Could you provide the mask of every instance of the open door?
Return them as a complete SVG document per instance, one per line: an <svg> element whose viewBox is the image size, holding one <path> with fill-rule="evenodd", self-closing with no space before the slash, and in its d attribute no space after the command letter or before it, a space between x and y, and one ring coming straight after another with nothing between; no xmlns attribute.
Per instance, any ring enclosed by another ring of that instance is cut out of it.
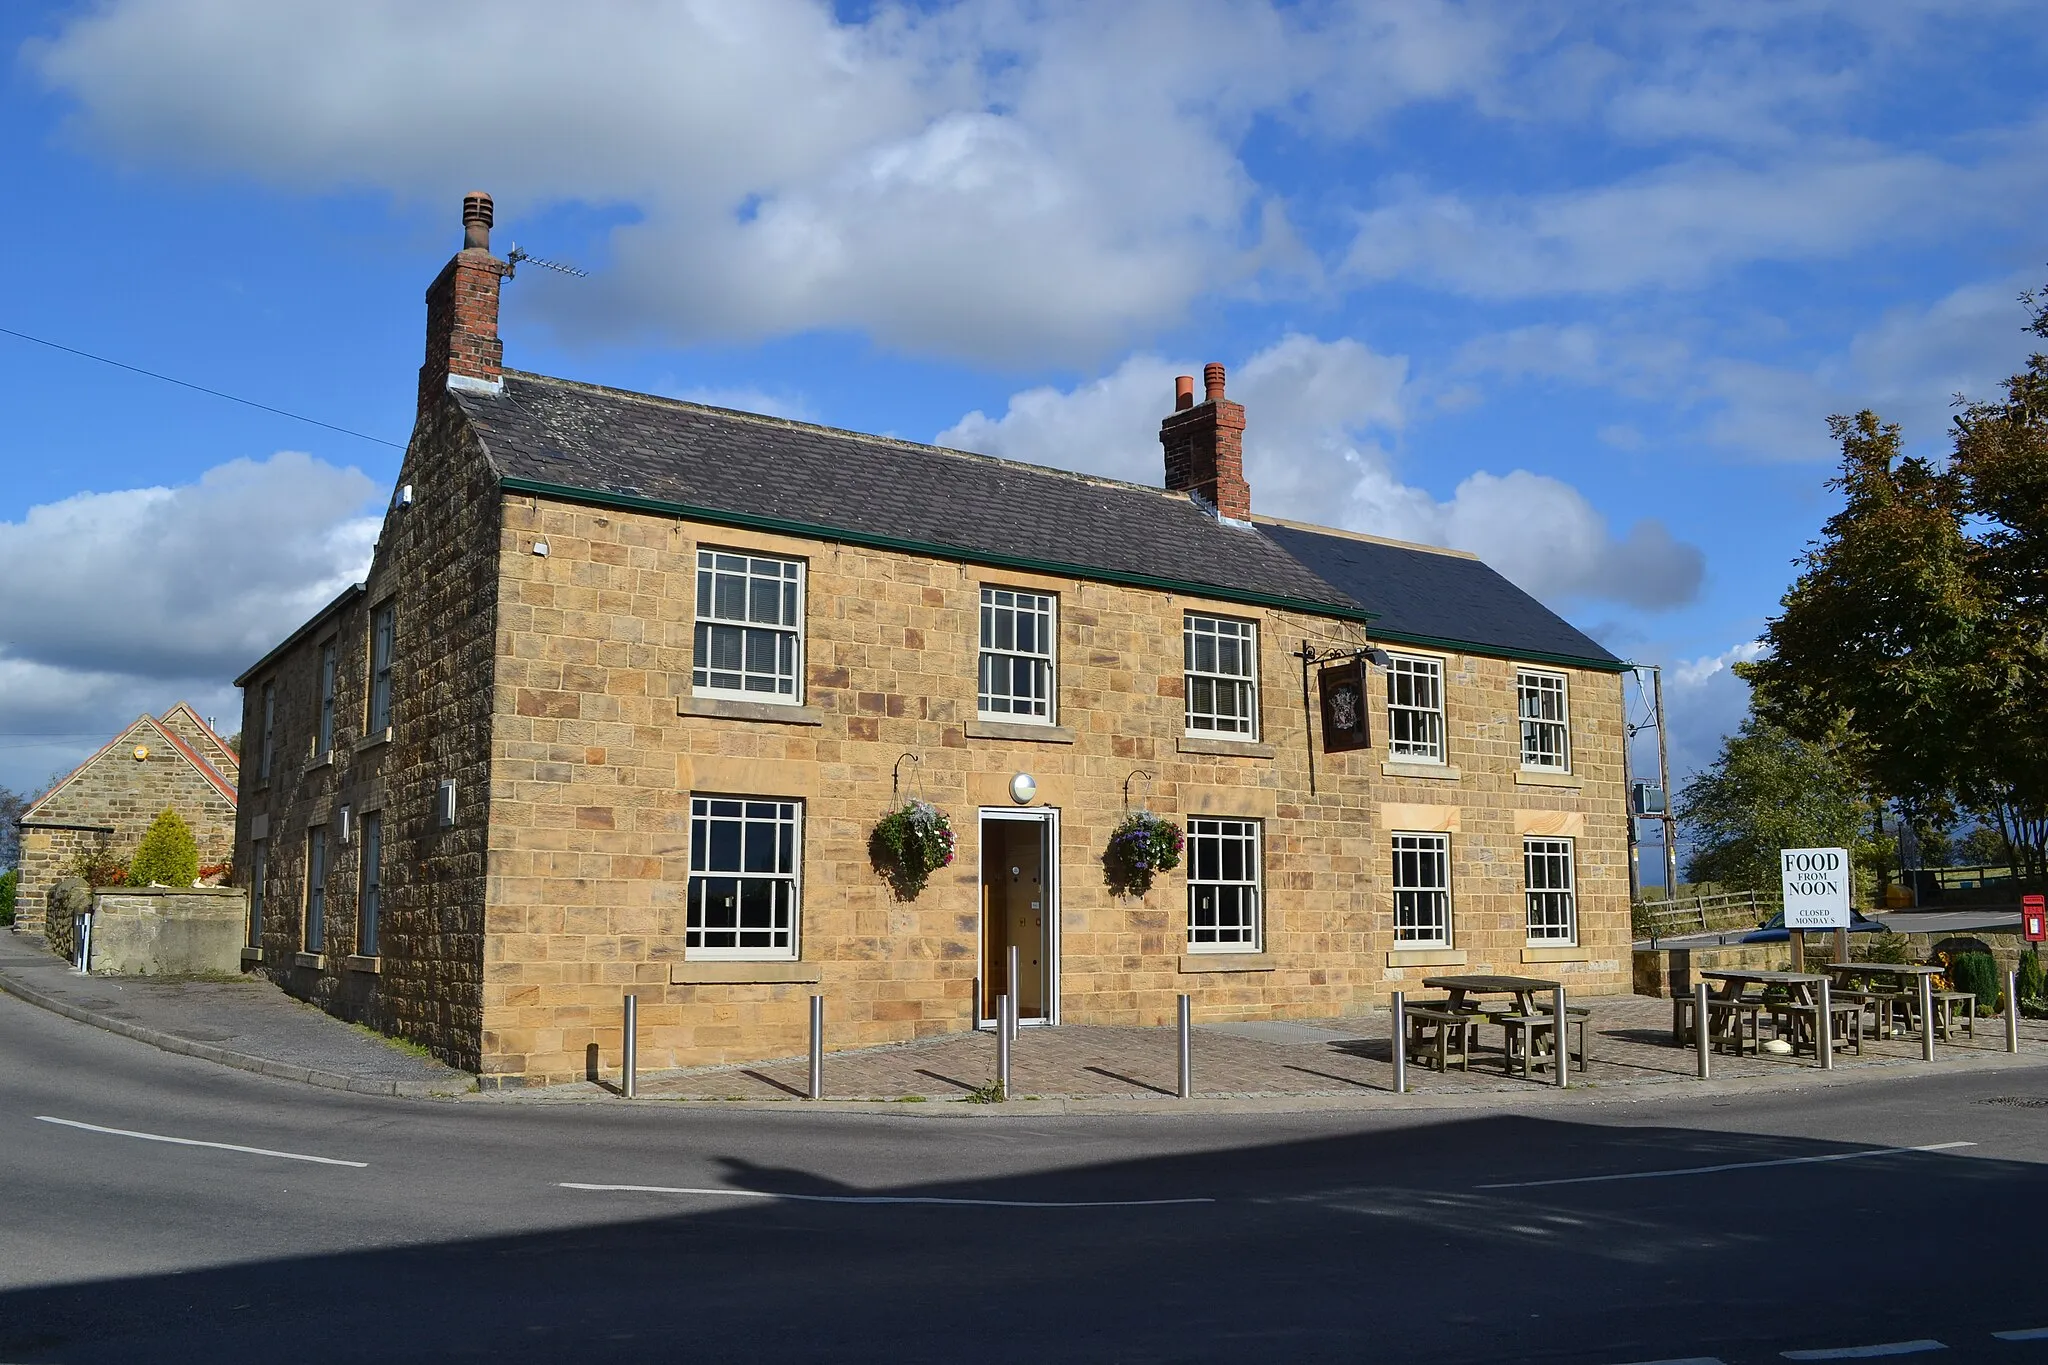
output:
<svg viewBox="0 0 2048 1365"><path fill-rule="evenodd" d="M982 953L980 1020L989 1025L996 1019L998 997L1009 991L1016 995L1019 1023L1047 1023L1056 1019L1056 960L1057 896L1054 849L1055 826L1050 810L984 813L981 821ZM1018 976L1013 989L1009 966L1012 946L1017 949Z"/></svg>

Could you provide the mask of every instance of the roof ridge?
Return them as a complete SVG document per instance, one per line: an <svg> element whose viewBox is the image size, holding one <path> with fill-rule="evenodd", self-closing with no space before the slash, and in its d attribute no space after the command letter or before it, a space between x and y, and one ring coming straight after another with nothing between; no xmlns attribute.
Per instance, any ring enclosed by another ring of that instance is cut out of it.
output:
<svg viewBox="0 0 2048 1365"><path fill-rule="evenodd" d="M818 433L887 448L937 454L1032 474L1050 476L1086 484L1144 493L1174 501L1188 500L1184 492L1088 472L1067 469L926 442L922 442L671 397L506 368L502 372L505 377L585 390L609 397L724 416L769 427Z"/></svg>
<svg viewBox="0 0 2048 1365"><path fill-rule="evenodd" d="M1482 557L1473 552L1455 548L1410 541L1313 523L1302 522L1261 514L1253 514L1252 521L1256 524L1269 524L1314 534L1320 534L1402 549L1468 559L1484 563Z"/></svg>

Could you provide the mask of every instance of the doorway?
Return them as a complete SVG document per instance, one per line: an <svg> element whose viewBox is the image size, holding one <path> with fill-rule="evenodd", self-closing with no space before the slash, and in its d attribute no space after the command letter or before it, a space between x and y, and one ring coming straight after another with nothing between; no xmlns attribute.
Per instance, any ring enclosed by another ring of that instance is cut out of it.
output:
<svg viewBox="0 0 2048 1365"><path fill-rule="evenodd" d="M1013 987L1019 1024L1057 1023L1057 904L1056 812L1037 809L1025 811L983 811L980 823L982 908L980 1023L991 1026L996 1018L998 998L1013 989L1009 976L1010 948L1017 948L1018 978Z"/></svg>

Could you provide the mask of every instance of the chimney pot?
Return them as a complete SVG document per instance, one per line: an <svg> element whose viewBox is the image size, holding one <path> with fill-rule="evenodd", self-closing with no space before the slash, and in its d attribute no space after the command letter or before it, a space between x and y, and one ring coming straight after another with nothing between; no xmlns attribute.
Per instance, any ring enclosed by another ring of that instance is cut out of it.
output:
<svg viewBox="0 0 2048 1365"><path fill-rule="evenodd" d="M1192 376L1182 375L1175 378L1175 411L1189 409L1194 403L1193 394L1194 380Z"/></svg>
<svg viewBox="0 0 2048 1365"><path fill-rule="evenodd" d="M494 222L494 204L490 194L480 191L472 191L465 195L463 202L462 219L465 231L464 249L480 249L488 251L490 246L490 231Z"/></svg>
<svg viewBox="0 0 2048 1365"><path fill-rule="evenodd" d="M1215 401L1225 397L1225 365L1212 362L1204 366L1205 401Z"/></svg>
<svg viewBox="0 0 2048 1365"><path fill-rule="evenodd" d="M1249 488L1242 471L1242 436L1245 426L1244 407L1224 396L1225 373L1222 364L1208 364L1204 371L1208 402L1195 404L1192 376L1177 376L1175 410L1161 423L1166 488L1195 495L1225 517L1239 522L1251 519Z"/></svg>

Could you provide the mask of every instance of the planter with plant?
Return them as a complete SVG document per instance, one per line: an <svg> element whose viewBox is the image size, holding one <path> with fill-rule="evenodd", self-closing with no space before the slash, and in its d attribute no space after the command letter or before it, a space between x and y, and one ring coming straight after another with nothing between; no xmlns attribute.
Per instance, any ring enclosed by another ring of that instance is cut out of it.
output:
<svg viewBox="0 0 2048 1365"><path fill-rule="evenodd" d="M1184 846L1184 836L1179 826L1149 811L1142 810L1126 816L1112 832L1103 858L1109 889L1118 896L1143 896L1150 890L1155 876L1178 866Z"/></svg>
<svg viewBox="0 0 2048 1365"><path fill-rule="evenodd" d="M877 824L870 841L870 854L875 867L888 878L899 899L910 900L922 892L932 873L952 863L957 842L947 815L929 802L914 798L884 816Z"/></svg>

